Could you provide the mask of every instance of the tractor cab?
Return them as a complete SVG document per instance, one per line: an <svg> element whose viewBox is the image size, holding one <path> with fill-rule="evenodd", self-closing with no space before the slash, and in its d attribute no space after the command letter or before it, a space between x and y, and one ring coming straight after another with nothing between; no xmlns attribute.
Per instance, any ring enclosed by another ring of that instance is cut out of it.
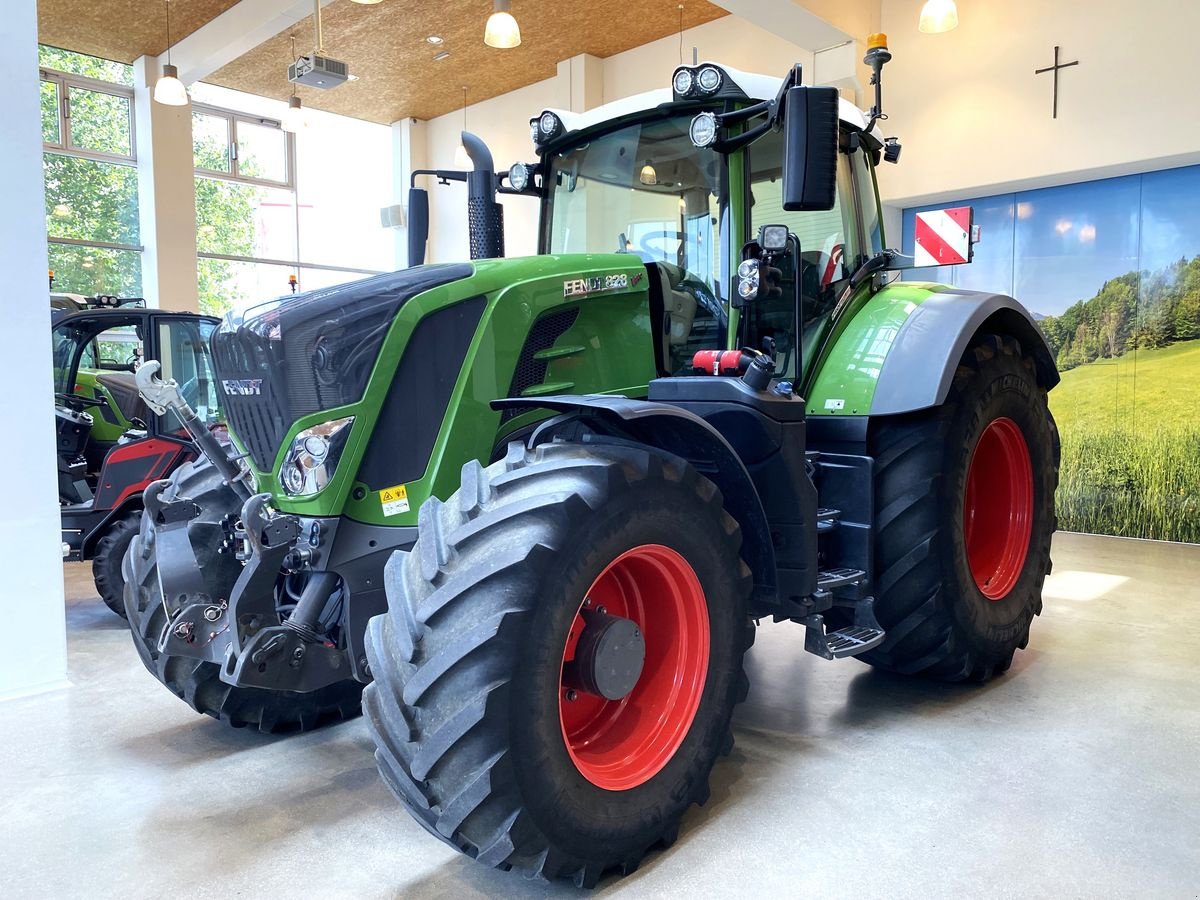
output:
<svg viewBox="0 0 1200 900"><path fill-rule="evenodd" d="M222 414L207 342L220 320L212 317L141 308L127 304L88 302L87 308L59 315L51 331L60 498L64 555L72 559L89 559L114 525L141 511L141 492L150 481L164 477L185 460L196 457L192 441L174 414L156 415L139 394L134 375L146 357L158 359L177 380L208 428L220 426ZM117 590L109 600L120 603ZM111 568L119 570L119 557Z"/></svg>
<svg viewBox="0 0 1200 900"><path fill-rule="evenodd" d="M884 239L874 170L889 146L873 122L829 88L803 89L823 98L830 117L821 136L833 166L826 166L830 203L799 209L785 202L786 133L783 112L789 88L799 87L799 72L780 80L706 63L677 68L670 90L653 91L582 113L547 109L530 121L541 163L515 166L508 179L541 196L540 254L629 252L639 257L647 268L650 308L656 327L655 355L660 375L691 375L696 351L727 347L771 348L778 378L801 382L826 335L834 310L857 269L883 251ZM778 254L778 290L765 293L752 304L739 297L737 272L744 251L765 225L782 225L797 238L799 254ZM766 127L752 125L753 115L767 117ZM793 346L798 335L803 345L799 354Z"/></svg>

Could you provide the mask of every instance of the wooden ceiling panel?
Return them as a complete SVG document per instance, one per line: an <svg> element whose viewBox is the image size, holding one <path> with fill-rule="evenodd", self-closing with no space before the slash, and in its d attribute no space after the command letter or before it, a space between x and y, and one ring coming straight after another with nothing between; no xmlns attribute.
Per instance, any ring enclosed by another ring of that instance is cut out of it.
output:
<svg viewBox="0 0 1200 900"><path fill-rule="evenodd" d="M166 2L162 0L37 0L40 43L129 64L142 55L159 55L166 50ZM171 0L171 42L178 42L236 4L239 0Z"/></svg>
<svg viewBox="0 0 1200 900"><path fill-rule="evenodd" d="M385 124L410 116L425 120L461 107L463 85L471 104L554 76L559 61L584 53L603 58L676 33L681 20L678 0L512 0L512 11L521 26L522 44L511 50L497 50L483 44L484 25L492 9L492 0L384 0L374 5L335 0L323 10L324 46L328 56L348 62L357 80L327 91L301 87L298 92L307 106ZM50 45L128 63L143 55L158 55L166 50L166 2L157 0L38 0L39 40ZM203 79L207 82L282 100L292 92L285 71L292 58L290 37L295 34L297 54L311 51L315 42L311 15ZM236 4L239 0L170 0L172 41L179 41ZM728 14L706 0L683 0L683 26L688 29ZM444 44L434 47L424 40L431 34L444 38ZM435 54L449 51L449 58L434 62Z"/></svg>
<svg viewBox="0 0 1200 900"><path fill-rule="evenodd" d="M358 80L328 91L306 88L298 90L306 106L386 124L408 116L426 120L461 107L463 85L471 104L554 76L559 61L584 53L604 58L678 32L679 4L670 0L512 0L512 11L519 23L523 44L511 50L497 50L483 44L483 29L493 6L491 0L388 0L369 6L338 0L323 11L324 44L327 55L347 62ZM298 54L313 49L314 26L311 16L207 77L207 82L283 100L292 92L285 71L291 56L290 35L295 34ZM683 23L686 29L722 17L727 12L703 0L684 0ZM425 42L428 35L442 36L444 43L436 47ZM433 57L444 50L451 55L436 63Z"/></svg>

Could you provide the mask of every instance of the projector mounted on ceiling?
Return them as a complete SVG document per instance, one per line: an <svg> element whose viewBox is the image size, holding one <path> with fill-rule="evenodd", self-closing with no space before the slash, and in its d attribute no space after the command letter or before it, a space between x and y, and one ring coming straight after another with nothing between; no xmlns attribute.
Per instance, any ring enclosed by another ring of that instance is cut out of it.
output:
<svg viewBox="0 0 1200 900"><path fill-rule="evenodd" d="M294 83L324 89L331 89L345 82L350 78L349 65L345 62L315 52L300 57L288 67L288 80Z"/></svg>

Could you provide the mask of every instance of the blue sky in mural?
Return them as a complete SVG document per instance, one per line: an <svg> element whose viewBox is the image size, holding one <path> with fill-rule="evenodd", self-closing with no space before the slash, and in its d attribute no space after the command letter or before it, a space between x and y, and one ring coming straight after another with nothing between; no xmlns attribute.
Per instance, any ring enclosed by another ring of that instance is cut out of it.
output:
<svg viewBox="0 0 1200 900"><path fill-rule="evenodd" d="M972 205L982 234L971 265L913 272L910 278L941 281L970 289L1009 293L1040 315L1059 315L1075 302L1093 297L1107 279L1139 269L1154 270L1180 258L1200 254L1200 166L1190 167L908 209L904 214L904 252L912 253L915 211L958 205Z"/></svg>

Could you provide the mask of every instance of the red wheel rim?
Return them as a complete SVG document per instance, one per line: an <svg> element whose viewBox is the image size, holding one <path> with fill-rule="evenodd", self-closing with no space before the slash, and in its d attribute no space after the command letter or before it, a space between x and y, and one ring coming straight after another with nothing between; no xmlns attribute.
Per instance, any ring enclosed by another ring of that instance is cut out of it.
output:
<svg viewBox="0 0 1200 900"><path fill-rule="evenodd" d="M679 553L663 545L645 544L622 553L594 580L580 608L603 609L610 615L632 619L642 632L645 646L643 669L635 686L623 699L611 700L570 688L560 677L559 694L560 725L568 753L580 773L595 786L612 791L628 790L647 782L669 762L690 730L703 694L710 654L708 609L703 590L693 569ZM577 612L566 640L562 664L572 661L585 619Z"/></svg>
<svg viewBox="0 0 1200 900"><path fill-rule="evenodd" d="M1034 499L1033 473L1028 445L1018 425L1011 418L1003 417L991 422L981 435L972 454L967 476L963 528L967 557L977 588L990 600L1002 600L1013 588L1022 572L1027 555L1032 527Z"/></svg>

